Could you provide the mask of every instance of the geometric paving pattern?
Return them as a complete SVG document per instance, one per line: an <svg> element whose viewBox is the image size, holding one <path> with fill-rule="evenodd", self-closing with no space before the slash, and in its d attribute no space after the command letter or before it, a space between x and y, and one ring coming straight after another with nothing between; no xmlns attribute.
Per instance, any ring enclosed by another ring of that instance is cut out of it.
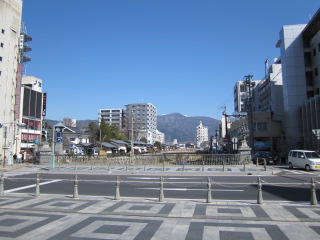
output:
<svg viewBox="0 0 320 240"><path fill-rule="evenodd" d="M6 212L2 212L0 215L0 236L2 237L15 238L21 235L45 225L49 223L57 220L64 215L56 215L37 213L28 213Z"/></svg>
<svg viewBox="0 0 320 240"><path fill-rule="evenodd" d="M37 198L5 195L0 197L0 239L24 239L41 240L50 239L54 240L63 239L71 239L75 240L86 239L124 239L128 240L137 239L187 239L191 240L202 239L254 240L275 239L285 240L292 239L320 239L320 207L307 205L288 203L259 205L250 203L240 203L216 201L208 204L198 201L174 201L158 202L150 200L125 200L115 201L110 199L85 197L77 199L47 196L41 196Z"/></svg>
<svg viewBox="0 0 320 240"><path fill-rule="evenodd" d="M100 217L89 217L83 221L54 236L54 237L49 238L50 240L71 239L142 239L151 239L154 234L158 229L163 221L155 220L124 219L118 218L119 219Z"/></svg>
<svg viewBox="0 0 320 240"><path fill-rule="evenodd" d="M130 215L140 215L142 214L146 216L153 216L155 215L164 217L169 215L169 214L174 206L174 204L172 203L149 203L151 202L145 203L131 202L125 201L121 201L108 208L107 208L100 213L108 214L111 213L115 214Z"/></svg>

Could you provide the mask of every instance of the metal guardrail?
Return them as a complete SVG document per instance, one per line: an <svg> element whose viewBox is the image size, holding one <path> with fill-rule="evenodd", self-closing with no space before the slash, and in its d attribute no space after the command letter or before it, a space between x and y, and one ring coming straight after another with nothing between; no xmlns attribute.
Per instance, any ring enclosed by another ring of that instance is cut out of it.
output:
<svg viewBox="0 0 320 240"><path fill-rule="evenodd" d="M85 182L93 184L99 184L99 188L102 184L111 183L115 183L115 196L114 200L120 200L120 183L124 184L123 183L136 186L144 186L152 184L159 184L159 202L163 202L165 197L164 196L164 192L165 188L164 184L169 185L176 187L190 187L207 185L207 196L206 203L212 202L212 191L213 193L212 185L227 187L235 187L242 188L246 186L252 186L256 185L258 193L257 198L257 204L263 204L262 185L266 185L286 187L298 187L310 184L311 196L310 201L310 205L317 205L318 203L316 193L316 184L320 184L312 177L310 182L296 183L285 183L279 184L269 183L260 179L259 176L256 183L255 181L248 183L237 183L217 182L213 181L210 177L207 178L207 182L202 181L200 182L171 182L162 177L163 176L159 177L159 182L158 180L148 181L123 181L117 175L115 181L97 180L84 180L78 178L78 175L75 175L74 180L66 179L59 179L59 183L61 184L72 181L74 182L73 191L73 198L79 198L79 194L78 190L80 182ZM58 180L56 179L41 179L38 173L35 180L35 192L34 196L39 198L40 194L40 185L41 181L47 181ZM0 196L5 195L4 186L5 178L3 173L1 173L0 178ZM7 179L11 181L23 182L26 180L30 180L30 178L14 178L11 177Z"/></svg>
<svg viewBox="0 0 320 240"><path fill-rule="evenodd" d="M145 154L141 155L135 155L131 162L130 156L114 156L110 157L104 156L76 156L56 155L56 164L66 164L89 165L153 165L218 165L239 165L251 163L251 156L242 154L162 154L150 155ZM49 161L50 156L41 156L48 158L47 160Z"/></svg>

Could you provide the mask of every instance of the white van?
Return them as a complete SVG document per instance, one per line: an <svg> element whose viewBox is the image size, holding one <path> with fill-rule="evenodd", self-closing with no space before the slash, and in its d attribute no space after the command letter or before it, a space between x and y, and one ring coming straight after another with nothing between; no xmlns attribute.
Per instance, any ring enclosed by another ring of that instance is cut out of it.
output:
<svg viewBox="0 0 320 240"><path fill-rule="evenodd" d="M289 153L288 160L289 168L297 167L300 168L305 168L307 171L320 169L320 156L317 152L313 151L303 150L291 150Z"/></svg>

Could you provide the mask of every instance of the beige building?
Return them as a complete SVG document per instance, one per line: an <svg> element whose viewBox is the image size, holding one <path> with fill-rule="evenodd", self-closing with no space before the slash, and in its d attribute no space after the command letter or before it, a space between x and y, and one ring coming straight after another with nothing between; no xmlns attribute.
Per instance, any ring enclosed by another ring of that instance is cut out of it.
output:
<svg viewBox="0 0 320 240"><path fill-rule="evenodd" d="M12 155L16 148L19 132L17 125L18 120L17 115L15 117L16 110L15 106L17 105L16 95L17 83L19 68L18 62L19 58L20 24L21 26L22 8L22 0L0 0L0 97L1 101L0 108L0 122L3 126L0 130L0 154L8 156Z"/></svg>

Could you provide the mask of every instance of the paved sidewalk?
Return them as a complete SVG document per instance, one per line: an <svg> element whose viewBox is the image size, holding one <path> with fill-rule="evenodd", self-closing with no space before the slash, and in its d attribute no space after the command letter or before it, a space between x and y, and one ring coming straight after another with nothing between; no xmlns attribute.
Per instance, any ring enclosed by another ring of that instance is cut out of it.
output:
<svg viewBox="0 0 320 240"><path fill-rule="evenodd" d="M0 239L31 239L35 240L56 239L124 239L128 240L137 239L171 240L187 239L191 240L204 239L228 239L232 240L239 239L254 240L275 239L279 240L286 239L298 240L305 239L320 239L320 206L311 206L307 203L281 202L258 205L254 202L214 201L208 204L201 201L177 201L168 199L164 202L158 202L158 199L123 199L116 201L111 198L81 196L79 199L74 199L69 196L43 195L37 198L31 195L11 194L0 197Z"/></svg>

